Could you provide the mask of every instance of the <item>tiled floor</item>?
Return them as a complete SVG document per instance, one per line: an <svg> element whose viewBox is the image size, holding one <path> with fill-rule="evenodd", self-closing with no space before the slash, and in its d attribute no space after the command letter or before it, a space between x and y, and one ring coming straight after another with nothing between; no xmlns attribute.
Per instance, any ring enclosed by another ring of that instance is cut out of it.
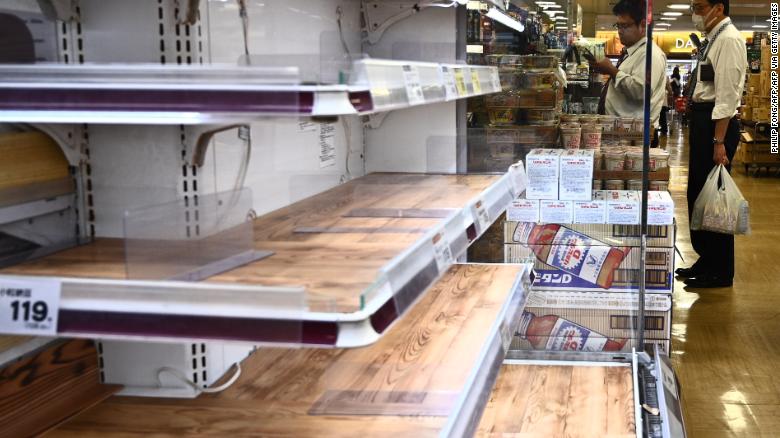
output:
<svg viewBox="0 0 780 438"><path fill-rule="evenodd" d="M778 342L780 335L780 178L763 170L759 176L746 176L743 165L735 165L732 174L744 195L750 201L752 235L736 237L736 274L733 288L685 290L682 282L676 283L672 333L672 358L681 383L688 436L692 438L743 437L780 437L780 346ZM677 266L689 266L697 258L690 245L685 197L687 174L687 132L678 129L669 136L668 144L672 157L672 180L670 188L676 202L678 229L677 245L686 261L677 258Z"/></svg>

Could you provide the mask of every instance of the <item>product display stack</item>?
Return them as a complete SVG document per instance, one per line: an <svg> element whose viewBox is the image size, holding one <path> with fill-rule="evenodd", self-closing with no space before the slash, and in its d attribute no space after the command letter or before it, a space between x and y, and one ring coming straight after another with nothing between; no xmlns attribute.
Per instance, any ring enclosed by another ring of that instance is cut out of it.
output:
<svg viewBox="0 0 780 438"><path fill-rule="evenodd" d="M513 341L513 348L520 349L609 351L631 350L631 333L637 329L636 313L641 274L641 191L625 190L593 190L594 150L576 150L536 149L526 159L528 186L524 195L512 202L507 211L507 220L504 225L505 262L515 263L529 256L535 257L535 281L525 309L522 324ZM665 352L669 351L675 239L674 202L666 190L648 192L648 230L645 278L645 342L659 344Z"/></svg>
<svg viewBox="0 0 780 438"><path fill-rule="evenodd" d="M765 167L780 167L780 155L771 152L769 135L770 121L770 78L771 66L770 62L771 52L767 39L754 38L754 44L752 53L756 54L755 58L750 60L750 71L746 77L744 103L741 108L742 130L739 146L734 161L743 164L746 174L752 169L756 170Z"/></svg>
<svg viewBox="0 0 780 438"><path fill-rule="evenodd" d="M481 129L471 130L470 138L484 135L484 148L483 152L476 148L470 148L470 163L488 172L505 171L511 164L524 159L526 154L534 147L556 147L558 140L558 128L562 91L560 78L557 72L559 60L551 56L492 55L487 57L489 64L498 66L502 85L504 92L484 97L484 107L487 114L487 124L484 128L484 134Z"/></svg>

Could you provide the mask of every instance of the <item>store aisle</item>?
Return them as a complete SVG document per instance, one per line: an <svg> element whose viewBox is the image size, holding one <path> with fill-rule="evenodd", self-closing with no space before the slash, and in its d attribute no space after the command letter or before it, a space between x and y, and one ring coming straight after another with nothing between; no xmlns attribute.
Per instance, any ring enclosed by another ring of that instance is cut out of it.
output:
<svg viewBox="0 0 780 438"><path fill-rule="evenodd" d="M676 282L672 334L672 357L681 385L688 436L692 438L745 437L767 437L780 435L780 346L777 339L780 331L780 178L773 176L747 177L742 166L737 165L733 170L734 177L751 206L752 235L736 237L736 272L733 288L717 289L685 290L682 282ZM672 170L671 191L676 203L678 230L677 244L685 260L677 259L677 267L690 265L695 259L690 243L685 195L687 174L687 127L684 132L676 131L668 139Z"/></svg>

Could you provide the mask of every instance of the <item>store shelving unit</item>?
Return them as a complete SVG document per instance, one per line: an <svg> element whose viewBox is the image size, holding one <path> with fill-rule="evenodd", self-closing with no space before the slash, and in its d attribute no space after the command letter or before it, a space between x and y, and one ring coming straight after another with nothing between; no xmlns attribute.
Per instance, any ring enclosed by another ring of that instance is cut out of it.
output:
<svg viewBox="0 0 780 438"><path fill-rule="evenodd" d="M519 168L515 167L504 175L371 174L253 220L254 248L272 252L272 256L237 266L199 283L145 279L127 279L127 273L136 268L126 254L131 250L121 239L103 239L0 271L16 281L56 280L62 284L58 334L65 336L97 337L113 339L202 339L350 347L370 344L413 305L417 299L503 211L508 202L524 189ZM142 257L165 273L176 272L177 266L166 269L164 264L180 265L180 248L173 239L162 246L174 246L172 251L153 246ZM202 243L216 245L205 237Z"/></svg>
<svg viewBox="0 0 780 438"><path fill-rule="evenodd" d="M318 117L372 114L415 106L483 95L500 91L498 72L495 67L366 59L355 61L351 67L353 80L349 84L311 85L301 83L296 68L205 66L175 66L117 64L107 65L56 65L38 66L14 65L0 66L0 122L51 123L169 124L234 124L268 116L311 116Z"/></svg>
<svg viewBox="0 0 780 438"><path fill-rule="evenodd" d="M529 265L468 265L454 265L392 331L369 348L348 350L275 349L256 354L244 361L242 375L232 387L221 393L173 403L151 399L113 399L101 404L60 429L61 433L82 434L86 433L109 434L125 431L171 433L191 435L252 433L285 436L364 434L372 436L467 436L473 433L516 326L530 278ZM246 424L241 418L249 414L253 420Z"/></svg>

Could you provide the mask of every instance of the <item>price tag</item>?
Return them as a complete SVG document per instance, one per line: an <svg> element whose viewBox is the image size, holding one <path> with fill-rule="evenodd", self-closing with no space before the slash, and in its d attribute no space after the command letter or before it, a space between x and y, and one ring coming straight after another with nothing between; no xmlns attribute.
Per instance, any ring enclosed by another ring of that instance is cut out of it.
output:
<svg viewBox="0 0 780 438"><path fill-rule="evenodd" d="M432 240L434 251L434 255L439 273L443 273L454 261L454 258L451 252L450 246L446 239L442 233L438 233Z"/></svg>
<svg viewBox="0 0 780 438"><path fill-rule="evenodd" d="M516 197L521 195L526 189L528 185L528 178L526 173L525 168L522 162L518 162L510 167L511 180L514 191Z"/></svg>
<svg viewBox="0 0 780 438"><path fill-rule="evenodd" d="M61 282L50 280L22 281L5 279L0 279L0 333L43 335L56 335L61 291Z"/></svg>
<svg viewBox="0 0 780 438"><path fill-rule="evenodd" d="M497 69L493 68L492 70L491 68L491 79L492 83L493 91L498 92L502 90L499 73Z"/></svg>
<svg viewBox="0 0 780 438"><path fill-rule="evenodd" d="M452 71L449 67L445 66L441 66L440 70L443 84L445 89L445 99L449 101L458 98L458 91L456 87L455 80Z"/></svg>
<svg viewBox="0 0 780 438"><path fill-rule="evenodd" d="M474 209L475 215L481 231L485 231L491 226L492 222L483 202L479 201L475 204Z"/></svg>
<svg viewBox="0 0 780 438"><path fill-rule="evenodd" d="M423 93L418 69L414 66L408 65L403 65L403 76L407 94L409 105L416 105L425 103L425 99Z"/></svg>
<svg viewBox="0 0 780 438"><path fill-rule="evenodd" d="M477 70L471 70L471 77L473 88L475 94L481 94L482 92L481 85L478 72Z"/></svg>
<svg viewBox="0 0 780 438"><path fill-rule="evenodd" d="M454 71L455 83L457 91L459 97L464 97L468 95L468 90L466 85L464 73L463 69L455 69Z"/></svg>

